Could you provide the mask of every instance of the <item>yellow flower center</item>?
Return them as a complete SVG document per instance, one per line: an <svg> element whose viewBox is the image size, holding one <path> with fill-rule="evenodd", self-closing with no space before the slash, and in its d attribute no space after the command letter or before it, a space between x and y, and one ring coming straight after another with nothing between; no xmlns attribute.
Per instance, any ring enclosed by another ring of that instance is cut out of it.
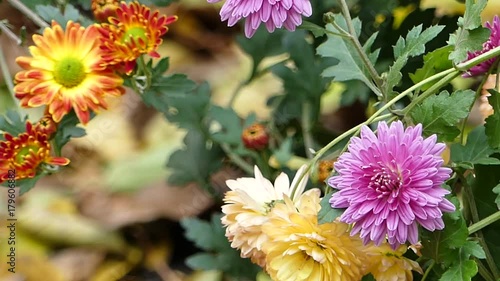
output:
<svg viewBox="0 0 500 281"><path fill-rule="evenodd" d="M67 88L71 88L77 86L85 79L86 75L83 63L78 59L71 57L66 57L55 64L53 75L54 75L54 80L61 85Z"/></svg>
<svg viewBox="0 0 500 281"><path fill-rule="evenodd" d="M40 146L32 144L29 145L25 146L24 146L19 149L16 154L15 158L15 162L19 164L20 164L25 161L24 160L25 156L29 155L30 153L30 151L32 151L36 153L40 148Z"/></svg>
<svg viewBox="0 0 500 281"><path fill-rule="evenodd" d="M134 27L127 29L125 33L122 38L121 42L126 44L130 43L130 39L133 38L137 43L138 39L141 39L147 43L148 39L146 35L146 30L142 27Z"/></svg>

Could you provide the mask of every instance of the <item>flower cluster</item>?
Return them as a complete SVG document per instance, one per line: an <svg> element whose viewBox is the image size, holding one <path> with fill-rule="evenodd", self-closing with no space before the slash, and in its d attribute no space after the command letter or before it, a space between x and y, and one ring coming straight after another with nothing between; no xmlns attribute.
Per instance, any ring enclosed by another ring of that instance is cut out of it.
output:
<svg viewBox="0 0 500 281"><path fill-rule="evenodd" d="M276 281L309 280L325 281L332 280L360 280L363 276L371 273L378 281L393 280L412 280L412 271L423 273L418 263L403 257L406 247L393 250L386 242L378 246L372 243L365 246L359 236L349 234L350 225L338 220L322 224L318 223L318 213L321 208L320 189L313 188L303 193L308 177L303 166L296 174L291 185L286 174L279 175L274 185L261 174L258 168L255 168L255 178L242 178L226 181L230 190L226 193L222 210L225 215L221 220L226 227L226 235L231 242L231 246L241 250L241 257L248 257L267 271L271 278Z"/></svg>
<svg viewBox="0 0 500 281"><path fill-rule="evenodd" d="M47 110L54 122L59 123L65 115L74 110L81 123L85 124L90 121L91 113L107 107L106 97L116 97L124 95L123 80L120 75L122 69L129 75L134 69L136 60L143 54L148 54L154 57L158 57L157 49L162 41L160 37L168 31L167 25L175 21L176 17L160 16L158 11L153 12L147 7L136 2L128 3L122 2L119 6L117 1L101 0L92 2L92 8L97 20L109 22L93 25L86 28L77 23L69 21L64 28L54 20L51 27L45 29L42 35L33 35L34 46L30 47L31 57L17 57L16 62L24 69L16 74L15 79L16 84L14 91L22 106L31 107L47 106Z"/></svg>

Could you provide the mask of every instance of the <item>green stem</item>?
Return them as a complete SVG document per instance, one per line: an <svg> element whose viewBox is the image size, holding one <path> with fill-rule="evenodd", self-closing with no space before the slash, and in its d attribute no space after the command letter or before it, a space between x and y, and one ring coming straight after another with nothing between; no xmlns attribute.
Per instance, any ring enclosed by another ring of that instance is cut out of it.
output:
<svg viewBox="0 0 500 281"><path fill-rule="evenodd" d="M436 262L435 260L432 260L431 264L429 266L426 270L421 280L421 281L425 281L433 267L435 266Z"/></svg>
<svg viewBox="0 0 500 281"><path fill-rule="evenodd" d="M10 4L30 19L36 24L40 27L43 28L49 27L49 24L46 22L30 9L21 2L22 1L16 0L7 0Z"/></svg>
<svg viewBox="0 0 500 281"><path fill-rule="evenodd" d="M249 164L243 159L238 155L231 151L230 147L226 144L221 144L221 147L223 150L234 163L247 173L251 175L255 174L254 173L254 170L252 166Z"/></svg>
<svg viewBox="0 0 500 281"><path fill-rule="evenodd" d="M360 57L367 68L370 74L378 89L382 91L382 80L380 76L369 59L359 41L354 27L352 23L352 19L349 10L349 8L345 0L338 0L342 10L342 14L344 15L349 33L350 33L353 44Z"/></svg>
<svg viewBox="0 0 500 281"><path fill-rule="evenodd" d="M9 70L4 54L2 45L0 45L0 67L2 75L3 76L9 92L11 96L12 100L18 111L19 112L20 112L20 108L18 99L15 96L13 81L12 77Z"/></svg>
<svg viewBox="0 0 500 281"><path fill-rule="evenodd" d="M303 104L303 108L301 121L303 138L304 140L305 152L308 158L311 159L314 157L313 153L310 149L314 149L314 142L311 133L311 115L312 107L310 102L306 102Z"/></svg>
<svg viewBox="0 0 500 281"><path fill-rule="evenodd" d="M412 101L407 107L403 109L403 112L408 113L415 106L423 101L423 100L432 95L438 90L442 87L447 84L452 80L457 77L460 73L459 71L452 68L440 73L446 75L443 79L440 80L427 90Z"/></svg>
<svg viewBox="0 0 500 281"><path fill-rule="evenodd" d="M482 262L478 259L473 259L475 260L478 267L478 271L481 276L487 281L495 281L495 279L488 270Z"/></svg>
<svg viewBox="0 0 500 281"><path fill-rule="evenodd" d="M151 86L152 82L152 75L151 71L148 67L145 61L144 56L145 55L141 55L138 59L139 68L141 71L146 77L146 84L144 90L148 89Z"/></svg>
<svg viewBox="0 0 500 281"><path fill-rule="evenodd" d="M499 220L500 220L500 211L497 211L491 215L475 223L468 227L469 233L470 234L474 233L491 224Z"/></svg>
<svg viewBox="0 0 500 281"><path fill-rule="evenodd" d="M496 57L500 55L500 47L497 47L493 49L480 55L472 59L462 63L458 64L455 68L458 70L462 71L466 71L472 67L477 65L489 59Z"/></svg>

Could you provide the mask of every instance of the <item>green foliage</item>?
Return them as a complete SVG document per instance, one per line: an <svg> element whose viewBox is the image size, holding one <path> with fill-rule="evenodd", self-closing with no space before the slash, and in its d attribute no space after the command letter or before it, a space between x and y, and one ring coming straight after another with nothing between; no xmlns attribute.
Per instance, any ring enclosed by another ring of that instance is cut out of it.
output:
<svg viewBox="0 0 500 281"><path fill-rule="evenodd" d="M169 110L164 113L169 121L176 124L182 128L189 129L202 130L204 119L210 107L210 89L208 83L203 83L191 92L187 93L178 92L168 93L166 97L168 101ZM190 85L192 81L188 80L185 80L185 84ZM191 89L190 86L185 89ZM181 79L187 79L186 77Z"/></svg>
<svg viewBox="0 0 500 281"><path fill-rule="evenodd" d="M456 125L461 119L467 117L470 107L474 101L475 93L471 90L459 90L450 95L446 90L437 95L425 99L423 103L416 106L410 113L414 123L422 123L423 127L424 135L428 136L437 133L438 141L453 141L460 133L460 131Z"/></svg>
<svg viewBox="0 0 500 281"><path fill-rule="evenodd" d="M184 138L186 149L177 150L169 158L167 165L172 171L172 173L169 178L168 182L175 185L182 186L192 182L197 182L204 185L208 182L211 174L219 169L222 163L222 153L219 147L209 142L207 142L205 137L200 131L190 130Z"/></svg>
<svg viewBox="0 0 500 281"><path fill-rule="evenodd" d="M224 108L219 106L211 105L208 116L212 121L220 127L215 131L211 133L211 139L219 143L227 143L233 145L237 145L241 143L241 135L243 130L241 121L239 117L235 111L231 108Z"/></svg>
<svg viewBox="0 0 500 281"><path fill-rule="evenodd" d="M35 9L38 15L43 19L49 23L53 20L60 24L63 28L66 26L66 22L70 21L78 22L85 26L92 24L92 21L91 21L80 14L78 10L71 4L67 4L64 9L64 13L62 13L60 9L54 6L48 5L36 5Z"/></svg>
<svg viewBox="0 0 500 281"><path fill-rule="evenodd" d="M4 133L8 133L13 136L16 136L26 131L26 124L27 116L23 117L21 117L19 113L15 110L8 110L4 116L0 115L0 131L3 131ZM0 134L0 140L3 140L3 134Z"/></svg>
<svg viewBox="0 0 500 281"><path fill-rule="evenodd" d="M38 181L39 180L44 176L43 174L39 174L34 177L30 179L24 179L16 180L16 186L19 187L19 195L22 195L32 189Z"/></svg>
<svg viewBox="0 0 500 281"><path fill-rule="evenodd" d="M429 27L422 32L422 24L411 29L407 34L406 38L400 37L394 47L394 56L396 60L387 73L387 78L384 85L384 93L391 93L393 89L400 81L402 77L401 70L406 64L409 58L423 54L425 51L425 44L433 39L443 30L444 26L440 26L438 25Z"/></svg>
<svg viewBox="0 0 500 281"><path fill-rule="evenodd" d="M455 256L455 260L453 264L447 269L439 280L444 281L469 280L477 274L478 270L478 266L474 260L470 260L470 256L475 256L476 258L483 259L485 258L485 252L477 242L478 241L466 241L464 245L458 250L458 254Z"/></svg>
<svg viewBox="0 0 500 281"><path fill-rule="evenodd" d="M37 5L48 5L53 4L53 1L51 0L22 0L21 2L25 5L32 10L34 10Z"/></svg>
<svg viewBox="0 0 500 281"><path fill-rule="evenodd" d="M211 270L220 270L234 277L247 278L255 280L257 273L261 270L257 266L251 263L249 259L242 259L238 251L231 247L225 235L225 231L221 224L221 214L216 214L212 216L211 222L207 222L194 218L187 218L182 220L181 223L186 232L185 237L196 244L195 245L206 252L193 255L186 260L187 265L194 269Z"/></svg>
<svg viewBox="0 0 500 281"><path fill-rule="evenodd" d="M410 73L409 75L411 79L415 84L420 82L433 75L450 68L453 66L451 61L447 58L453 49L453 46L445 46L435 50L424 55L424 64L422 68L417 69L415 73ZM424 91L431 87L433 83L430 82L419 88Z"/></svg>
<svg viewBox="0 0 500 281"><path fill-rule="evenodd" d="M346 210L342 209L332 208L329 202L329 201L332 196L333 192L330 192L323 197L320 202L321 208L318 214L318 223L320 224L332 222L338 217Z"/></svg>
<svg viewBox="0 0 500 281"><path fill-rule="evenodd" d="M496 194L497 194L495 201L495 203L496 203L499 210L500 210L500 184L499 184L493 188L492 191Z"/></svg>
<svg viewBox="0 0 500 281"><path fill-rule="evenodd" d="M481 26L481 13L487 4L487 0L466 0L466 10L464 17L460 17L458 23L459 27L455 34L451 34L448 43L454 47L454 51L450 52L449 59L451 60L456 64L464 61L467 57L467 52L479 50L482 48L482 44L487 40L490 34L490 30Z"/></svg>
<svg viewBox="0 0 500 281"><path fill-rule="evenodd" d="M500 129L499 131L500 125L500 93L494 89L488 89L491 95L488 100L494 111L493 114L486 118L485 131L486 135L488 139L488 143L491 147L496 149L500 148Z"/></svg>
<svg viewBox="0 0 500 281"><path fill-rule="evenodd" d="M463 147L461 144L457 143L452 144L450 148L451 152L451 161L462 166L473 169L473 165L480 164L500 164L500 160L496 159L498 158L489 157L496 151L489 147L487 142L487 138L485 134L485 129L483 126L479 126L469 133L467 138L467 142Z"/></svg>
<svg viewBox="0 0 500 281"><path fill-rule="evenodd" d="M323 57L334 58L338 60L338 64L328 67L323 71L322 76L327 77L334 77L335 81L339 81L360 80L377 93L372 82L367 69L355 49L350 40L333 34L328 34L328 39L317 48L317 53ZM370 51L373 43L375 41L377 34L373 34L367 41L363 47L363 48L372 64L376 63L380 50ZM344 17L338 13L332 16L335 23L345 30L347 30L347 25ZM358 19L353 19L353 25L356 33L359 37L361 30L361 21ZM338 32L332 24L327 24L326 28L328 31L338 33Z"/></svg>
<svg viewBox="0 0 500 281"><path fill-rule="evenodd" d="M285 52L285 50L281 44L276 43L281 41L285 33L283 30L278 29L273 33L269 33L266 29L264 25L261 25L252 38L250 39L243 36L238 36L236 40L244 52L251 56L253 63L252 71L250 75L250 80L254 77L257 72L257 68L263 59L269 56L277 55Z"/></svg>
<svg viewBox="0 0 500 281"><path fill-rule="evenodd" d="M145 5L149 6L154 5L154 6L163 7L168 6L173 3L176 2L178 2L178 0L142 0L138 2L140 2L144 4Z"/></svg>
<svg viewBox="0 0 500 281"><path fill-rule="evenodd" d="M60 155L63 147L71 138L75 138L82 137L86 135L85 129L77 126L80 122L73 109L70 113L64 116L58 126L57 132L55 134L53 139L54 149L56 154ZM96 114L92 113L91 118Z"/></svg>

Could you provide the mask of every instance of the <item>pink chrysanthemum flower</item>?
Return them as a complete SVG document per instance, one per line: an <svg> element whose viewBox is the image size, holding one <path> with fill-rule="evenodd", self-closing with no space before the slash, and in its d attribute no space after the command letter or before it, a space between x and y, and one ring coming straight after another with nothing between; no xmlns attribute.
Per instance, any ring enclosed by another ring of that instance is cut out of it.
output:
<svg viewBox="0 0 500 281"><path fill-rule="evenodd" d="M492 31L489 38L483 45L483 49L475 52L468 52L468 56L467 61L474 58L499 46L500 46L500 19L498 16L494 16L493 23L486 22L485 26ZM492 65L496 62L497 58L494 57L479 64L469 69L462 77L471 77L481 75L487 73Z"/></svg>
<svg viewBox="0 0 500 281"><path fill-rule="evenodd" d="M241 18L246 18L245 27L245 35L249 38L253 36L261 23L265 23L266 27L269 32L273 32L277 28L282 28L283 26L290 31L294 31L296 27L302 23L301 15L308 17L312 15L312 8L309 0L227 0L220 11L222 21L228 20L228 26L234 26ZM222 0L206 0L210 3L215 3Z"/></svg>
<svg viewBox="0 0 500 281"><path fill-rule="evenodd" d="M333 194L330 202L333 208L347 208L340 218L341 222L354 223L351 235L359 233L365 244L374 241L376 245L380 245L387 238L389 243L394 249L408 241L412 244L418 243L418 224L431 231L444 228L442 217L442 212L451 212L455 210L454 205L443 197L450 192L440 186L450 177L451 169L442 166L443 162L441 155L445 148L445 144L436 142L436 135L423 139L422 134L422 124L404 129L402 122L398 121L392 123L389 128L385 122L379 122L377 136L365 125L361 130L361 137L353 137L349 146L349 152L342 154L334 165L338 175L329 178L329 185L341 191Z"/></svg>

